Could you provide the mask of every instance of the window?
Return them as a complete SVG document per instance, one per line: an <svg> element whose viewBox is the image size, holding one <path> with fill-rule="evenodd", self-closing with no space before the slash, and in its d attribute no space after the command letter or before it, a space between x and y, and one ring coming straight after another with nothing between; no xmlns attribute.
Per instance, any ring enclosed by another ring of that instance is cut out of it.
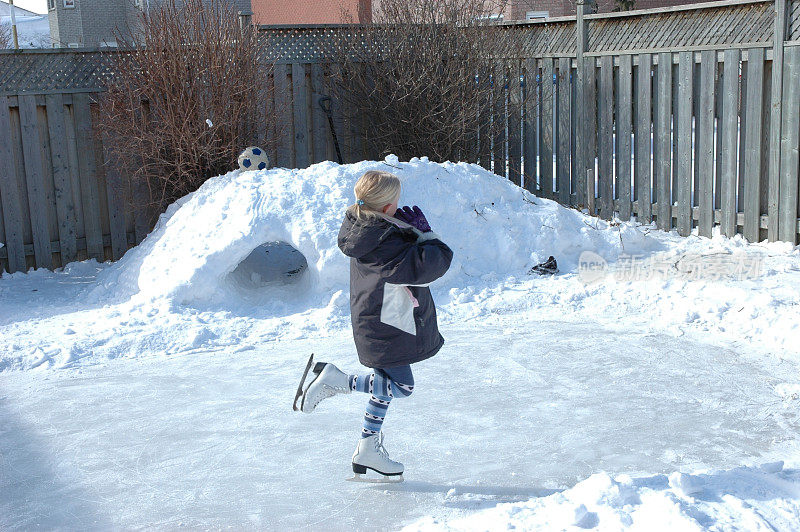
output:
<svg viewBox="0 0 800 532"><path fill-rule="evenodd" d="M475 20L483 21L485 20L497 22L502 22L504 18L504 16L501 12L500 14L489 14L481 15L475 18Z"/></svg>
<svg viewBox="0 0 800 532"><path fill-rule="evenodd" d="M537 20L541 20L545 19L549 17L549 11L526 11L526 20L531 21Z"/></svg>
<svg viewBox="0 0 800 532"><path fill-rule="evenodd" d="M56 0L48 0L48 9L51 10L56 8Z"/></svg>
<svg viewBox="0 0 800 532"><path fill-rule="evenodd" d="M64 8L68 9L72 9L75 8L75 1L77 0L63 0L63 4Z"/></svg>

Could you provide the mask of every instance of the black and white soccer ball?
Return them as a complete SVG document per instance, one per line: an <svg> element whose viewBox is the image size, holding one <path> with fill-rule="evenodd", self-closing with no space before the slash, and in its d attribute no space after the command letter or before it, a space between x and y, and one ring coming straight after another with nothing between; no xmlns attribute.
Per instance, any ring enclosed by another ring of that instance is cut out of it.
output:
<svg viewBox="0 0 800 532"><path fill-rule="evenodd" d="M268 156L263 149L255 146L252 146L245 149L238 158L238 163L241 170L263 170L270 167L270 161Z"/></svg>

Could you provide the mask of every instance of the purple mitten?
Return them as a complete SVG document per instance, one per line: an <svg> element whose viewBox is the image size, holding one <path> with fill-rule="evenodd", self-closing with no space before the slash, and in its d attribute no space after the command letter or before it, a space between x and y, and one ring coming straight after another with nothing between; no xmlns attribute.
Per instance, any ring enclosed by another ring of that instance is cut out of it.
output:
<svg viewBox="0 0 800 532"><path fill-rule="evenodd" d="M404 212L402 209L397 209L394 215L395 218L409 224L410 225L409 221Z"/></svg>
<svg viewBox="0 0 800 532"><path fill-rule="evenodd" d="M412 208L405 205L402 209L398 209L395 214L395 217L413 226L424 233L431 232L431 228L425 216L419 207L415 206Z"/></svg>

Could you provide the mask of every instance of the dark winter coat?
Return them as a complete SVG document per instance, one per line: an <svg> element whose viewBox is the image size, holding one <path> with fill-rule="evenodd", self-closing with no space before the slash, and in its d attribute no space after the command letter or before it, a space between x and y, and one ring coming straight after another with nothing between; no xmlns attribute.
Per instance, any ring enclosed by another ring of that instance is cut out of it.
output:
<svg viewBox="0 0 800 532"><path fill-rule="evenodd" d="M350 257L350 292L352 328L357 351L362 365L374 368L389 368L417 362L431 357L439 351L444 341L438 330L435 307L428 285L446 273L450 265L453 253L434 232L422 233L404 222L388 216L358 220L349 211L345 217L338 236L338 244L343 253Z"/></svg>

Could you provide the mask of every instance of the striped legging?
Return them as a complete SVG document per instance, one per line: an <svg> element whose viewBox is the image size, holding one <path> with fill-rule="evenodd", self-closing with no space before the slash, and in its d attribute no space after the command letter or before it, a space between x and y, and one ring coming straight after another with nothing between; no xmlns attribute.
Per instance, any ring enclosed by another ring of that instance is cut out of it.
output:
<svg viewBox="0 0 800 532"><path fill-rule="evenodd" d="M352 390L371 394L364 417L361 437L368 437L380 432L389 404L393 398L402 398L410 396L413 391L414 381L410 365L382 369L376 368L372 373L361 375L350 375L350 386Z"/></svg>

